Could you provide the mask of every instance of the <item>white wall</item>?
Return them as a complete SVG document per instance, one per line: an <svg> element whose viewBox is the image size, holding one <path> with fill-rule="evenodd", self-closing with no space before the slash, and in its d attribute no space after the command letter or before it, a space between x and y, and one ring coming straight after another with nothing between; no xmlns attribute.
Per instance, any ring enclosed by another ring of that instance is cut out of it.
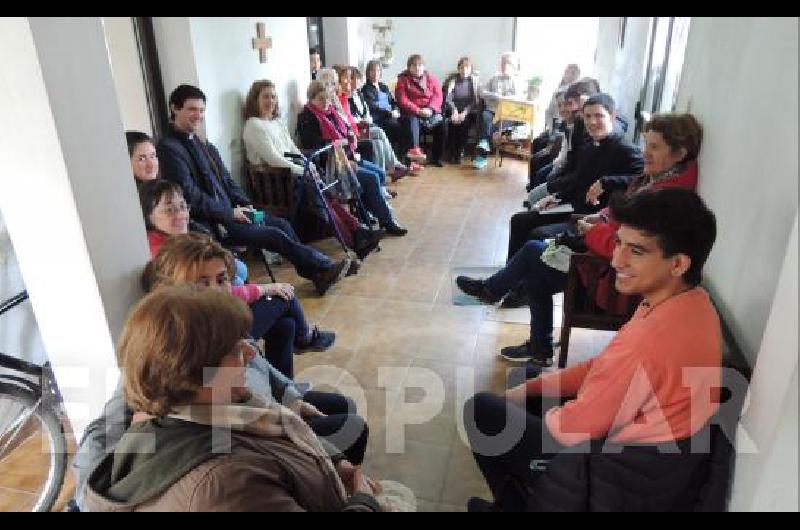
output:
<svg viewBox="0 0 800 530"><path fill-rule="evenodd" d="M750 390L750 404L741 422L759 452L754 455L738 454L731 510L797 509L797 337L798 93L798 19L797 18L692 18L683 71L677 95L676 111L691 111L704 126L704 140L699 159L699 192L717 216L718 238L705 270L706 283L721 312L754 370ZM627 74L619 71L619 64L637 64L641 50L631 50L611 60L608 52L617 37L616 24L601 23L600 49L607 52L598 53L598 68L603 86L625 86Z"/></svg>
<svg viewBox="0 0 800 530"><path fill-rule="evenodd" d="M621 113L627 120L630 125L626 136L631 139L635 127L634 114L635 106L640 97L644 79L648 48L648 37L651 17L628 17L623 48L619 48L619 17L600 17L600 31L598 37L596 63L596 75L602 90L613 96Z"/></svg>
<svg viewBox="0 0 800 530"><path fill-rule="evenodd" d="M0 174L14 178L0 178L0 208L16 253L47 353L55 372L76 437L101 410L109 386L113 387L118 377L114 345L130 308L141 294L138 279L149 252L127 152L101 20L100 18L0 18L0 113L10 133L0 139Z"/></svg>
<svg viewBox="0 0 800 530"><path fill-rule="evenodd" d="M797 377L798 353L797 323L798 319L798 221L795 215L788 252L781 262L777 291L753 373L749 391L750 406L746 408L741 420L742 429L755 445L755 451L745 451L748 445L740 432L737 441L738 451L730 509L734 511L763 510L798 511L798 381Z"/></svg>
<svg viewBox="0 0 800 530"><path fill-rule="evenodd" d="M152 136L152 126L149 115L141 65L131 17L102 17L103 25L112 69L112 73L125 129L141 131Z"/></svg>
<svg viewBox="0 0 800 530"><path fill-rule="evenodd" d="M394 50L394 65L384 70L384 79L388 81L393 79L406 68L406 61L409 56L416 53L422 54L428 68L442 83L447 74L455 71L458 59L464 55L470 56L473 62L474 70L479 71L484 82L499 69L499 58L502 53L512 50L513 17L376 17L372 17L379 21L391 18L394 24L393 39L395 43Z"/></svg>
<svg viewBox="0 0 800 530"><path fill-rule="evenodd" d="M692 20L682 78L678 94L677 110L691 110L705 127L705 137L699 161L699 192L718 216L719 236L706 270L709 285L735 335L752 362L759 348L776 289L778 275L798 206L798 19L727 18L697 18Z"/></svg>
<svg viewBox="0 0 800 530"><path fill-rule="evenodd" d="M346 65L360 66L362 44L360 32L361 22L361 17L347 17L346 26L347 24L347 43L348 51L347 55L348 59Z"/></svg>
<svg viewBox="0 0 800 530"><path fill-rule="evenodd" d="M186 17L153 17L153 26L165 97L167 101L172 90L181 84L198 85L198 76L194 52L194 46L191 31L190 19Z"/></svg>
<svg viewBox="0 0 800 530"><path fill-rule="evenodd" d="M179 83L187 82L201 88L207 96L205 131L208 138L218 149L233 178L240 181L244 154L241 140L243 102L253 81L270 78L276 85L284 120L293 133L297 115L306 101L305 93L310 79L308 60L308 42L305 17L196 17L189 19L155 19L159 56L167 96ZM252 40L256 35L256 22L265 22L267 36L272 39L272 46L267 52L267 63L259 63L259 52L252 47Z"/></svg>

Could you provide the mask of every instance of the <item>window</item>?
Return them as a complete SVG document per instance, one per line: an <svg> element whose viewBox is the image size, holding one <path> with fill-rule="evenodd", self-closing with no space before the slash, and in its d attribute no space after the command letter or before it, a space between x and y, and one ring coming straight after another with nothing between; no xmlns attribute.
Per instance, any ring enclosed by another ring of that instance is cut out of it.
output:
<svg viewBox="0 0 800 530"><path fill-rule="evenodd" d="M636 128L634 134L634 142L638 141L644 124L653 113L674 111L677 93L683 66L691 17L653 17L650 29L648 58L643 89L636 110Z"/></svg>

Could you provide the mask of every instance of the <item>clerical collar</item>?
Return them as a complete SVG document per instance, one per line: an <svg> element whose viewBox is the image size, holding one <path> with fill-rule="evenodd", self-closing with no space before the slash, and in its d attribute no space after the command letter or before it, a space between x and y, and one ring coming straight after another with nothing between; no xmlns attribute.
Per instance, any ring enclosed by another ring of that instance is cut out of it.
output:
<svg viewBox="0 0 800 530"><path fill-rule="evenodd" d="M592 144L596 147L597 147L604 143L608 140L612 138L619 136L615 133L613 132L599 140L596 140L592 139Z"/></svg>

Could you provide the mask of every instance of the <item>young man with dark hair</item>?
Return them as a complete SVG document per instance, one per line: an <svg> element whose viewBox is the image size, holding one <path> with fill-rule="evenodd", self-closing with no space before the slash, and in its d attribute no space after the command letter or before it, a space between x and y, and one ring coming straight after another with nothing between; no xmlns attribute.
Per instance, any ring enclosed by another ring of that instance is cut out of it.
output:
<svg viewBox="0 0 800 530"><path fill-rule="evenodd" d="M665 481L657 502L674 501L686 492L695 492L706 475L701 468L672 474L682 466L708 466L708 459L688 458L689 439L707 424L720 405L711 396L721 383L722 342L719 318L706 291L699 286L703 266L717 237L715 216L694 192L676 187L638 194L612 207L613 216L621 223L612 262L617 274L615 287L623 294L643 296L643 302L629 321L597 358L530 380L505 392L505 397L480 392L465 406L465 422L475 458L496 499L510 474L525 480L531 477L531 461L586 442L605 439L612 444L635 445L675 444L684 456L671 463L671 479ZM627 462L626 477L648 475L654 460L640 457ZM604 483L604 498L622 502L624 484L611 485L597 476L591 484ZM522 434L505 447L498 447L501 437L495 436L512 424ZM567 490L551 493L560 499L585 492ZM543 411L542 398L564 403ZM687 482L678 484L677 476L683 476ZM628 495L646 495L626 490Z"/></svg>
<svg viewBox="0 0 800 530"><path fill-rule="evenodd" d="M277 252L289 260L301 276L311 280L320 295L352 269L353 274L358 268L347 259L336 262L310 246L303 245L287 220L267 215L263 225L254 225L246 213L252 209L252 201L232 179L215 146L199 137L197 133L204 119L206 96L199 88L189 85L180 85L171 94L169 100L171 125L157 147L162 177L179 184L190 207L192 220L204 225L221 243L232 246L245 245Z"/></svg>

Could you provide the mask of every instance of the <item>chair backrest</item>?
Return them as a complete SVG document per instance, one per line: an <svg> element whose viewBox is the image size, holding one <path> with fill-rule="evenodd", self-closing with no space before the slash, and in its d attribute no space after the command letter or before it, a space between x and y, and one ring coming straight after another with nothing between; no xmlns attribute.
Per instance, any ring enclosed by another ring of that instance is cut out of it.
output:
<svg viewBox="0 0 800 530"><path fill-rule="evenodd" d="M257 165L247 164L247 181L252 194L253 203L257 208L265 210L274 216L289 217L295 212L295 178L289 168L278 168L265 165Z"/></svg>

